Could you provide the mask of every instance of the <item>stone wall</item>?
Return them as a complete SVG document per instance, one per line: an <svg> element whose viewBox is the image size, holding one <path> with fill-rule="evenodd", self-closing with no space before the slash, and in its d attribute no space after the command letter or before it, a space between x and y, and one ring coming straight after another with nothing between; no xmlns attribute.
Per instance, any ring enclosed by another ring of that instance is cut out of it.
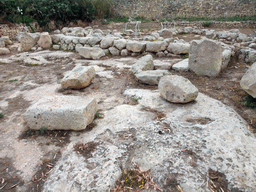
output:
<svg viewBox="0 0 256 192"><path fill-rule="evenodd" d="M156 19L175 17L210 17L237 16L252 15L256 15L256 0L113 0L113 4L115 12L123 16L127 16L131 17L142 16L147 18Z"/></svg>

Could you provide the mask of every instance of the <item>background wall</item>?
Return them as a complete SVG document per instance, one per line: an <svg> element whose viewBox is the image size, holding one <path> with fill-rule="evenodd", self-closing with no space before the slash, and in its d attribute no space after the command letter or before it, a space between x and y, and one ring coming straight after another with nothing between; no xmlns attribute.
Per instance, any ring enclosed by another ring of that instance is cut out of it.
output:
<svg viewBox="0 0 256 192"><path fill-rule="evenodd" d="M113 0L114 9L119 15L131 17L144 16L145 18L158 19L162 18L179 17L220 17L245 16L245 15L249 16L256 15L256 0Z"/></svg>

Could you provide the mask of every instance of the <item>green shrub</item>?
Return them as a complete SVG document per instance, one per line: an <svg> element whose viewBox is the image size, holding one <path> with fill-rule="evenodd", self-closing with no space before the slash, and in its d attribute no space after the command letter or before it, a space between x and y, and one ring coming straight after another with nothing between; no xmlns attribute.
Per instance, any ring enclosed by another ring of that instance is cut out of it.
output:
<svg viewBox="0 0 256 192"><path fill-rule="evenodd" d="M252 95L247 94L245 97L244 102L245 100L245 106L252 108L256 108L256 99L251 96Z"/></svg>
<svg viewBox="0 0 256 192"><path fill-rule="evenodd" d="M93 4L88 0L1 0L0 5L0 13L1 11L0 21L5 20L16 23L24 23L30 26L29 23L34 20L38 22L40 26L45 26L50 20L61 21L65 23L68 21L78 20L91 21L94 19L95 8Z"/></svg>
<svg viewBox="0 0 256 192"><path fill-rule="evenodd" d="M0 113L0 118L1 118L5 115L3 113Z"/></svg>
<svg viewBox="0 0 256 192"><path fill-rule="evenodd" d="M210 27L212 23L211 21L206 21L208 22L203 22L202 25L204 27Z"/></svg>
<svg viewBox="0 0 256 192"><path fill-rule="evenodd" d="M95 7L89 2L84 0L34 0L32 6L31 14L32 14L34 19L38 22L40 26L45 26L50 20L61 21L65 23L65 22L75 20L82 20L91 21L94 19L93 15L95 11Z"/></svg>
<svg viewBox="0 0 256 192"><path fill-rule="evenodd" d="M114 16L113 14L112 5L112 0L89 0L91 4L95 7L95 13L94 15L99 18L110 18Z"/></svg>

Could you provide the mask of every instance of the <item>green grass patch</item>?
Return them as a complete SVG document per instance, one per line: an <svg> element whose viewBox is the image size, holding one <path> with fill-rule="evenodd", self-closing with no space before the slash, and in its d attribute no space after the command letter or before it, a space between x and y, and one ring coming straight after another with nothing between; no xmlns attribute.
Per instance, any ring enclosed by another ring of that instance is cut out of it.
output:
<svg viewBox="0 0 256 192"><path fill-rule="evenodd" d="M225 17L182 17L168 18L164 18L160 20L161 22L168 21L169 21L169 22L173 20L178 21L256 21L256 15L252 15L254 16L241 16Z"/></svg>
<svg viewBox="0 0 256 192"><path fill-rule="evenodd" d="M203 22L202 25L204 27L209 27L213 24L212 23L211 21L205 21L207 22Z"/></svg>
<svg viewBox="0 0 256 192"><path fill-rule="evenodd" d="M3 113L0 113L0 118L1 118L5 115Z"/></svg>
<svg viewBox="0 0 256 192"><path fill-rule="evenodd" d="M98 119L96 118L100 119L104 118L104 115L98 111L97 111L95 115L95 119Z"/></svg>
<svg viewBox="0 0 256 192"><path fill-rule="evenodd" d="M252 109L256 108L256 99L251 96L252 95L247 94L244 99L245 105L247 107L254 108Z"/></svg>
<svg viewBox="0 0 256 192"><path fill-rule="evenodd" d="M153 20L147 19L146 18L142 16L138 16L134 18L135 21L148 22L149 22Z"/></svg>
<svg viewBox="0 0 256 192"><path fill-rule="evenodd" d="M19 80L17 79L11 79L13 80L9 80L9 82L14 82Z"/></svg>
<svg viewBox="0 0 256 192"><path fill-rule="evenodd" d="M113 18L108 18L103 20L102 23L103 24L105 25L111 23L109 22L113 22L117 23L122 22L126 23L130 20L129 19L128 17L115 17Z"/></svg>

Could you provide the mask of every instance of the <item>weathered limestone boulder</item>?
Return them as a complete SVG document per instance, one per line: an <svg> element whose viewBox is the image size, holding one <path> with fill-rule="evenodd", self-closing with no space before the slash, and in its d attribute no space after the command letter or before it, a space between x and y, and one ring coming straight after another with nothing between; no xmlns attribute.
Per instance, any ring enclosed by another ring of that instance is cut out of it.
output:
<svg viewBox="0 0 256 192"><path fill-rule="evenodd" d="M0 48L0 55L3 55L11 53L9 52L11 51L7 48Z"/></svg>
<svg viewBox="0 0 256 192"><path fill-rule="evenodd" d="M115 37L114 39L114 37L106 37L102 39L100 43L100 47L103 49L106 49L113 46L114 42Z"/></svg>
<svg viewBox="0 0 256 192"><path fill-rule="evenodd" d="M214 38L216 36L215 31L216 30L210 30L206 31L206 37L210 39Z"/></svg>
<svg viewBox="0 0 256 192"><path fill-rule="evenodd" d="M102 39L102 38L94 36L93 37L89 37L88 40L88 44L91 46L95 46L93 45L99 44Z"/></svg>
<svg viewBox="0 0 256 192"><path fill-rule="evenodd" d="M146 51L151 52L157 52L165 50L168 45L167 42L163 41L156 41L152 42L147 42L146 45Z"/></svg>
<svg viewBox="0 0 256 192"><path fill-rule="evenodd" d="M0 38L0 48L4 48L5 46L5 41L4 40Z"/></svg>
<svg viewBox="0 0 256 192"><path fill-rule="evenodd" d="M141 82L145 84L154 85L158 85L159 81L161 78L162 77L166 75L171 75L171 73L167 70L149 70L145 71L142 71L136 74L135 75L137 79Z"/></svg>
<svg viewBox="0 0 256 192"><path fill-rule="evenodd" d="M109 52L112 54L110 55L117 56L121 53L120 52L117 48L113 47L110 47L109 50Z"/></svg>
<svg viewBox="0 0 256 192"><path fill-rule="evenodd" d="M196 99L198 95L198 89L187 79L181 76L175 75L167 75L163 77L162 77L159 82L158 87L160 94L163 98L173 103L187 103Z"/></svg>
<svg viewBox="0 0 256 192"><path fill-rule="evenodd" d="M220 73L222 64L222 49L221 44L212 40L208 39L201 39L203 40L196 41L192 41L190 48L189 57L189 68L193 71L198 75L215 76L216 76Z"/></svg>
<svg viewBox="0 0 256 192"><path fill-rule="evenodd" d="M189 69L189 59L185 59L173 65L172 68L173 69L177 71L188 71Z"/></svg>
<svg viewBox="0 0 256 192"><path fill-rule="evenodd" d="M255 63L251 65L251 66L247 71L242 78L240 82L240 84L243 90L247 92L250 95L255 98L256 98L256 61Z"/></svg>
<svg viewBox="0 0 256 192"><path fill-rule="evenodd" d="M23 116L24 120L31 129L39 130L41 128L46 128L49 130L73 130L77 131L79 130L83 130L92 122L97 111L97 103L95 99L90 97L84 98L86 97L72 96L48 96L44 97L34 104L28 108L26 112Z"/></svg>
<svg viewBox="0 0 256 192"><path fill-rule="evenodd" d="M173 53L177 55L180 54L187 54L189 53L190 45L191 44L185 43L170 43L168 47L167 46L167 50L171 53Z"/></svg>
<svg viewBox="0 0 256 192"><path fill-rule="evenodd" d="M62 34L54 34L52 35L51 36L52 41L54 44L58 44L61 40L63 37L66 37Z"/></svg>
<svg viewBox="0 0 256 192"><path fill-rule="evenodd" d="M40 36L38 35L40 34L35 34L23 32L21 32L20 34L19 32L18 39L20 43L21 43L19 49L19 51L28 51L33 47L35 46Z"/></svg>
<svg viewBox="0 0 256 192"><path fill-rule="evenodd" d="M147 55L142 57L132 66L132 68L131 69L134 75L135 74L136 74L142 71L151 70L155 69L154 68L153 58L152 55Z"/></svg>
<svg viewBox="0 0 256 192"><path fill-rule="evenodd" d="M125 48L126 46L127 40L123 39L118 39L120 40L114 40L114 45L117 49L121 50Z"/></svg>
<svg viewBox="0 0 256 192"><path fill-rule="evenodd" d="M222 64L221 68L222 70L226 68L227 68L228 65L231 57L232 52L230 51L232 50L227 49L223 51L222 54Z"/></svg>
<svg viewBox="0 0 256 192"><path fill-rule="evenodd" d="M247 42L248 40L248 36L246 34L240 33L239 33L237 38L237 42Z"/></svg>
<svg viewBox="0 0 256 192"><path fill-rule="evenodd" d="M184 33L192 33L193 29L192 27L185 27L184 29Z"/></svg>
<svg viewBox="0 0 256 192"><path fill-rule="evenodd" d="M121 56L128 56L129 53L127 49L123 49L121 52Z"/></svg>
<svg viewBox="0 0 256 192"><path fill-rule="evenodd" d="M101 48L97 47L80 47L82 48L77 48L77 50L79 54L80 55L85 58L88 59L98 59L104 56L105 56L105 54L103 50Z"/></svg>
<svg viewBox="0 0 256 192"><path fill-rule="evenodd" d="M76 44L75 49L78 53L78 49L84 46L81 44Z"/></svg>
<svg viewBox="0 0 256 192"><path fill-rule="evenodd" d="M137 41L128 41L126 47L127 50L130 51L137 53L144 51L146 47L146 43L139 42Z"/></svg>
<svg viewBox="0 0 256 192"><path fill-rule="evenodd" d="M173 35L173 31L170 29L163 29L159 31L158 32L160 36L168 37L172 37Z"/></svg>
<svg viewBox="0 0 256 192"><path fill-rule="evenodd" d="M90 86L91 81L94 77L95 75L95 71L94 67L90 66L90 67L81 66L77 66L72 70L65 74L64 78L61 81L62 88L67 89L81 89L87 87L89 84Z"/></svg>
<svg viewBox="0 0 256 192"><path fill-rule="evenodd" d="M38 42L38 45L44 49L50 49L52 45L52 41L51 37L48 32L45 32L41 34Z"/></svg>

